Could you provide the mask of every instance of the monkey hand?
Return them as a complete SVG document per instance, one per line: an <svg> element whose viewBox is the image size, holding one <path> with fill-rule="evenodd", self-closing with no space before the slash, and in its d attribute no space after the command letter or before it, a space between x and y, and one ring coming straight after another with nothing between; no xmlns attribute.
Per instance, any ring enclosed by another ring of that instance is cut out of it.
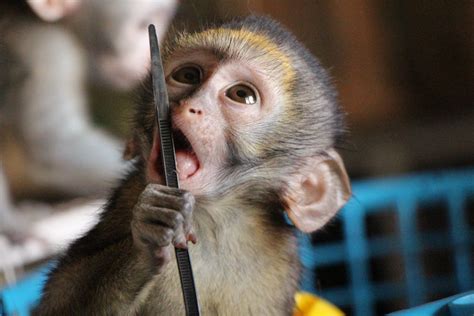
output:
<svg viewBox="0 0 474 316"><path fill-rule="evenodd" d="M131 228L134 242L138 249L150 256L158 269L158 274L171 258L172 245L179 248L187 248L187 241L196 242L196 238L192 228L192 215L195 201L194 197L190 192L157 184L148 184L144 191L139 195L138 201L133 210L133 218L131 224Z"/></svg>

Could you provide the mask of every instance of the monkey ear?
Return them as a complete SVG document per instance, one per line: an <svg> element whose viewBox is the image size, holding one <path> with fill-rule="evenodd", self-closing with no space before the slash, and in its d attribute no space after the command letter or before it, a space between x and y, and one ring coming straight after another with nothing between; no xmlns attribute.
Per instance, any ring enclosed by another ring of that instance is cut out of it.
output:
<svg viewBox="0 0 474 316"><path fill-rule="evenodd" d="M303 232L312 232L320 228L329 221L348 200L351 195L351 189L348 176L341 158L334 149L327 151L328 156L320 156L313 159L308 164L308 168L303 168L289 183L288 190L283 198L286 205L286 210L289 217L296 226Z"/></svg>
<svg viewBox="0 0 474 316"><path fill-rule="evenodd" d="M53 22L58 20L68 15L77 9L81 5L82 1L80 0L27 0L30 7L39 17L45 21L49 22Z"/></svg>

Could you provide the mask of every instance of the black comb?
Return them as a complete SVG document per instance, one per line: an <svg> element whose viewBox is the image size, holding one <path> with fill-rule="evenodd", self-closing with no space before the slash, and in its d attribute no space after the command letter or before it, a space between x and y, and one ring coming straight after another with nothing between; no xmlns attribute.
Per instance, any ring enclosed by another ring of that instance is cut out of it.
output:
<svg viewBox="0 0 474 316"><path fill-rule="evenodd" d="M156 117L159 131L161 147L161 156L163 163L163 167L165 180L165 184L170 187L179 188L178 178L176 170L175 151L171 130L171 120L169 107L169 103L160 52L155 28L152 23L148 28L149 34L151 57L151 70L154 100L157 113ZM190 259L189 254L187 249L175 248L175 252L179 271L186 313L186 315L191 316L199 315L199 308Z"/></svg>

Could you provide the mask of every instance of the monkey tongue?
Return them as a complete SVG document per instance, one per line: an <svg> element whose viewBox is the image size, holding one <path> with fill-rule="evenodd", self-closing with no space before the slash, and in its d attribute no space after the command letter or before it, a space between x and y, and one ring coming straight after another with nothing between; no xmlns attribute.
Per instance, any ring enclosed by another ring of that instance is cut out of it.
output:
<svg viewBox="0 0 474 316"><path fill-rule="evenodd" d="M199 168L199 162L195 154L188 151L180 150L176 150L176 159L177 169L178 175L180 180L184 180L192 176Z"/></svg>

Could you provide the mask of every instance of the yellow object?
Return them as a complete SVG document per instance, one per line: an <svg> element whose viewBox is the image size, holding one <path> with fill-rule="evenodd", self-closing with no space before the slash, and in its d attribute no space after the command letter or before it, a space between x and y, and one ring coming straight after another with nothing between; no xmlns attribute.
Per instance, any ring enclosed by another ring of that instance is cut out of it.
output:
<svg viewBox="0 0 474 316"><path fill-rule="evenodd" d="M295 294L295 299L296 303L294 311L293 316L344 316L344 313L335 306L327 301L323 299L306 292L299 292Z"/></svg>

